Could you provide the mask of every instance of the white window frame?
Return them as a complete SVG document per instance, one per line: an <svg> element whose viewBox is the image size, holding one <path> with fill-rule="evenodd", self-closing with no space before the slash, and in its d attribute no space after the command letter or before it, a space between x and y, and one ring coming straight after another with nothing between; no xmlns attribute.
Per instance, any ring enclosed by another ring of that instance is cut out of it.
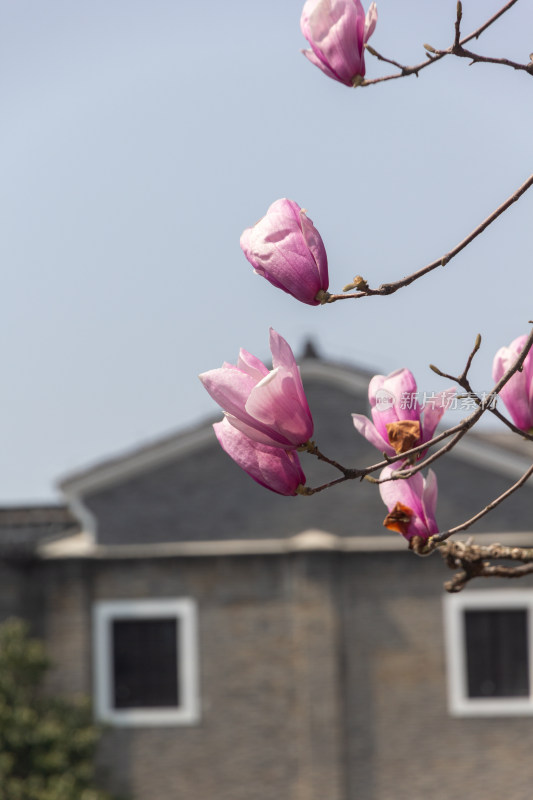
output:
<svg viewBox="0 0 533 800"><path fill-rule="evenodd" d="M449 712L454 716L508 716L533 715L533 589L505 590L481 590L444 596L445 643L446 647ZM468 696L465 630L465 610L510 610L513 609L527 611L527 625L530 697L510 698L473 698Z"/></svg>
<svg viewBox="0 0 533 800"><path fill-rule="evenodd" d="M190 725L199 721L200 714L198 670L197 614L196 603L190 598L173 599L97 601L93 608L93 656L95 711L97 719L106 723L119 726L143 726ZM113 707L112 700L114 694L112 660L112 624L115 619L145 619L166 617L178 620L178 661L177 678L179 689L180 705L176 707L150 709L145 708L117 709Z"/></svg>

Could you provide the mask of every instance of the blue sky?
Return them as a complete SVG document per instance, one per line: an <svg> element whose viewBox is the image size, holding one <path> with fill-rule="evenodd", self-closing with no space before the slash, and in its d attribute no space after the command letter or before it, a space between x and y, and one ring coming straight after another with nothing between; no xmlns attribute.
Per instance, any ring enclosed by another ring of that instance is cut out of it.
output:
<svg viewBox="0 0 533 800"><path fill-rule="evenodd" d="M191 4L167 0L91 0L49 0L41 4L21 0L0 4L0 101L3 107L0 200L3 229L0 250L3 272L1 449L0 500L5 504L53 499L57 477L211 415L217 410L195 376L236 356L240 345L266 359L271 324L298 350L311 335L325 356L387 372L405 365L414 371L420 388L437 391L447 387L427 369L428 362L459 373L478 331L485 339L472 374L478 390L489 389L493 352L527 330L532 308L533 194L527 195L486 233L446 267L389 298L372 298L317 308L303 306L254 275L239 248L240 232L264 214L270 202L285 195L306 208L327 245L332 289L338 290L357 273L375 285L409 273L448 251L526 179L532 166L532 78L523 72L447 58L415 77L355 91L329 80L298 52L306 45L299 29L301 3L293 0ZM410 64L424 59L423 42L446 47L453 36L455 1L381 0L373 46L388 56ZM532 48L533 7L522 0L474 45L480 52L526 61ZM502 0L465 0L463 31L473 30L502 5ZM389 71L368 57L368 78Z"/></svg>

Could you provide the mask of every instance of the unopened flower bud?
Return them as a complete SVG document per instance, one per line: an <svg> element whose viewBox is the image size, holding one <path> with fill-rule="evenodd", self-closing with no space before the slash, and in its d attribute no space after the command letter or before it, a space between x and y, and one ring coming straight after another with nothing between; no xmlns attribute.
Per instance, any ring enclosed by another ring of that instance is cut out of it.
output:
<svg viewBox="0 0 533 800"><path fill-rule="evenodd" d="M310 50L302 51L306 57L329 77L348 86L358 86L363 82L365 74L364 46L374 31L377 21L376 2L372 2L366 15L360 0L307 0L303 9L300 22L302 33L311 46Z"/></svg>

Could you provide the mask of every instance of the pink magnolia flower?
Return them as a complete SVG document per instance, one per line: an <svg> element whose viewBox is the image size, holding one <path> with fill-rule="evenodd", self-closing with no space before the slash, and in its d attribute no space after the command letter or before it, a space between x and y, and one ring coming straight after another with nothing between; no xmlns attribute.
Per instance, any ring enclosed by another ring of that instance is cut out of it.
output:
<svg viewBox="0 0 533 800"><path fill-rule="evenodd" d="M435 473L430 469L426 480L419 472L407 479L400 479L379 484L380 496L390 512L383 522L384 526L399 533L409 540L415 535L425 539L439 531L435 518L435 511L438 491ZM394 472L392 467L388 466L381 472L380 479L389 478Z"/></svg>
<svg viewBox="0 0 533 800"><path fill-rule="evenodd" d="M229 423L256 442L286 450L293 450L306 442L313 434L313 422L297 366L290 345L278 334L270 328L270 345L274 368L269 371L259 359L241 348L236 366L226 363L221 368L202 373L199 378L211 396L224 410Z"/></svg>
<svg viewBox="0 0 533 800"><path fill-rule="evenodd" d="M515 373L500 391L499 395L505 404L513 421L517 427L528 433L533 433L533 357L531 349L524 360L522 370ZM503 347L496 353L493 363L492 375L495 382L499 381L507 370L513 365L524 347L528 337L524 335L514 340L509 347Z"/></svg>
<svg viewBox="0 0 533 800"><path fill-rule="evenodd" d="M454 396L456 389L452 388L437 394L429 399L423 407L417 401L417 384L411 371L404 368L394 372L387 376L377 375L370 381L368 393L373 423L364 415L352 414L354 426L367 440L379 450L390 456L400 454L431 439L449 401Z"/></svg>
<svg viewBox="0 0 533 800"><path fill-rule="evenodd" d="M300 21L301 31L313 49L303 51L304 55L328 76L348 86L355 86L365 76L364 46L374 31L377 21L377 10L375 2L371 4L365 18L364 10L360 0L306 0Z"/></svg>
<svg viewBox="0 0 533 800"><path fill-rule="evenodd" d="M296 451L284 451L278 447L271 447L254 441L231 425L226 418L222 421L213 425L218 441L227 454L249 475L259 484L276 493L289 496L297 494L298 485L304 486L306 480Z"/></svg>
<svg viewBox="0 0 533 800"><path fill-rule="evenodd" d="M316 299L320 292L324 293L328 287L328 268L326 251L319 233L305 213L294 201L283 198L276 201L270 206L265 216L252 227L245 229L240 240L241 248L256 273L266 278L271 284L283 290L302 302L312 305L318 305L321 299Z"/></svg>

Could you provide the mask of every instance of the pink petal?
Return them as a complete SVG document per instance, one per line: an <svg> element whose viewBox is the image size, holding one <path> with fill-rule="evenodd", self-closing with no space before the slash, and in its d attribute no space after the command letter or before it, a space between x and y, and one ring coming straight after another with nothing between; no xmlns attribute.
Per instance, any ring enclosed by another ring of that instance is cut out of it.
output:
<svg viewBox="0 0 533 800"><path fill-rule="evenodd" d="M233 367L223 367L205 372L199 376L205 388L213 399L226 411L237 416L243 415L248 396L255 385L257 381L249 375Z"/></svg>
<svg viewBox="0 0 533 800"><path fill-rule="evenodd" d="M286 340L282 337L272 328L270 328L270 346L274 368L280 367L289 372L292 376L294 383L294 388L297 393L299 406L305 411L311 425L311 431L309 435L312 436L312 419L307 400L301 379L300 372L295 360L292 350Z"/></svg>
<svg viewBox="0 0 533 800"><path fill-rule="evenodd" d="M395 454L394 448L390 445L388 441L385 441L374 425L366 416L357 414L352 414L352 418L355 429L366 438L368 442L378 449L380 452L384 452L393 457Z"/></svg>
<svg viewBox="0 0 533 800"><path fill-rule="evenodd" d="M515 373L501 390L499 394L506 406L516 426L522 430L527 431L533 426L533 357L530 351L526 357L522 370ZM493 378L496 382L500 380L504 373L516 362L527 340L525 335L514 340L509 347L502 347L496 354L493 364Z"/></svg>
<svg viewBox="0 0 533 800"><path fill-rule="evenodd" d="M417 399L417 385L414 376L410 370L404 368L396 371L387 376L382 388L388 391L397 398L396 406L397 418L404 419L419 420L420 408ZM408 398L414 398L414 403L403 403L404 407L402 409L402 401ZM412 407L407 406L412 405Z"/></svg>
<svg viewBox="0 0 533 800"><path fill-rule="evenodd" d="M295 453L287 453L282 450L265 446L253 441L231 426L226 419L213 426L218 440L225 452L245 471L259 484L277 493L284 495L295 495L297 487L305 484L305 476L302 470L298 457Z"/></svg>
<svg viewBox="0 0 533 800"><path fill-rule="evenodd" d="M424 481L420 471L410 478L394 480L379 484L380 496L390 512L398 502L409 507L417 517L424 519L424 513L422 505L422 495L424 487ZM380 479L387 478L395 471L392 467L385 467L380 475Z"/></svg>
<svg viewBox="0 0 533 800"><path fill-rule="evenodd" d="M255 269L257 269L257 264L254 255L251 243L251 238L253 227L249 227L242 232L240 239L240 246L249 262L250 262Z"/></svg>
<svg viewBox="0 0 533 800"><path fill-rule="evenodd" d="M514 339L509 347L503 347L496 353L493 364L492 376L494 381L497 382L502 378L504 373L509 369L516 360L525 345L527 338L526 334Z"/></svg>
<svg viewBox="0 0 533 800"><path fill-rule="evenodd" d="M434 399L429 400L424 407L422 413L422 442L428 442L433 436L439 421L450 404L451 399L456 395L456 387L451 388L437 394Z"/></svg>
<svg viewBox="0 0 533 800"><path fill-rule="evenodd" d="M436 476L433 470L429 469L427 479L426 477L422 498L422 502L425 514L426 521L429 533L432 534L438 532L438 527L435 518L436 506L438 493L437 480Z"/></svg>
<svg viewBox="0 0 533 800"><path fill-rule="evenodd" d="M367 41L373 33L377 22L377 11L375 1L371 4L366 16L360 0L307 0L303 9L300 23L302 32L312 48L312 54L306 50L307 57L327 75L351 87L355 76L365 76L365 68L363 43Z"/></svg>
<svg viewBox="0 0 533 800"><path fill-rule="evenodd" d="M357 74L364 74L364 60L362 53L364 30L364 11L360 0L321 0L308 8L308 15L306 27L309 37L304 33L314 51L329 69L348 85Z"/></svg>
<svg viewBox="0 0 533 800"><path fill-rule="evenodd" d="M420 410L418 402L416 398L417 390L416 382L411 372L406 369L400 369L387 376L377 375L371 381L369 387L369 395L372 418L377 429L384 439L388 442L387 425L402 420L419 420Z"/></svg>
<svg viewBox="0 0 533 800"><path fill-rule="evenodd" d="M241 348L239 352L239 357L237 363L237 368L248 374L257 381L268 375L269 371L267 367L258 358Z"/></svg>
<svg viewBox="0 0 533 800"><path fill-rule="evenodd" d="M204 386L213 399L219 404L232 420L237 419L241 421L244 432L252 438L277 446L291 446L284 436L261 421L253 418L246 409L248 399L257 382L254 378L234 367L214 369L199 376Z"/></svg>
<svg viewBox="0 0 533 800"><path fill-rule="evenodd" d="M313 64L323 71L327 76L337 81L347 85L351 86L351 82L342 79L337 75L317 56L313 50L302 50L303 55Z"/></svg>
<svg viewBox="0 0 533 800"><path fill-rule="evenodd" d="M313 305L317 305L316 295L320 289L328 288L322 282L323 263L318 264L317 259L325 260L326 276L327 282L327 261L323 244L319 234L310 221L304 232L300 218L303 213L296 202L283 198L272 203L264 217L251 228L244 231L241 237L241 248L257 273L274 285L290 294L302 302Z"/></svg>
<svg viewBox="0 0 533 800"><path fill-rule="evenodd" d="M380 494L389 511L392 511L398 502L411 509L413 516L404 535L409 540L415 535L427 538L438 530L434 515L437 497L437 484L435 474L430 469L427 480L424 480L420 472L407 479L400 479L379 485ZM387 467L381 472L380 479L389 478L394 471L392 467Z"/></svg>
<svg viewBox="0 0 533 800"><path fill-rule="evenodd" d="M253 424L243 421L243 419L225 412L225 417L230 425L245 435L246 437L266 446L275 447L286 450L290 445L286 438L277 432L253 420Z"/></svg>
<svg viewBox="0 0 533 800"><path fill-rule="evenodd" d="M314 258L317 267L319 286L320 289L327 290L329 285L328 264L326 251L321 236L310 220L302 210L300 213L300 222L303 236L306 244Z"/></svg>
<svg viewBox="0 0 533 800"><path fill-rule="evenodd" d="M312 434L313 426L307 403L303 406L300 401L299 388L300 380L296 383L292 374L281 367L276 367L259 383L252 389L246 403L245 409L250 416L266 425L269 429L277 431L286 438L289 446L296 447L307 441Z"/></svg>
<svg viewBox="0 0 533 800"><path fill-rule="evenodd" d="M377 22L378 17L376 3L372 2L370 6L366 15L365 22L364 42L366 43L373 33L375 29Z"/></svg>

